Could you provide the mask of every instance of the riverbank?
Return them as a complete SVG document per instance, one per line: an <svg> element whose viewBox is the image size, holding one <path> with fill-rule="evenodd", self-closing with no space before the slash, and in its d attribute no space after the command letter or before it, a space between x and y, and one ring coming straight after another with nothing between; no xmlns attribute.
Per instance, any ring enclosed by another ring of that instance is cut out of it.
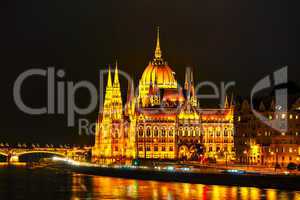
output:
<svg viewBox="0 0 300 200"><path fill-rule="evenodd" d="M149 180L165 182L174 182L193 183L211 185L221 185L247 187L268 188L272 188L290 190L299 190L300 186L300 176L292 174L265 174L261 173L230 170L223 170L211 168L192 170L182 167L180 171L173 168L167 168L161 169L146 167L120 166L102 166L86 163L74 163L56 162L54 163L42 163L33 165L21 166L9 166L4 168L11 169L22 168L30 171L49 170L54 171L57 173L76 173L90 175L111 177L142 180Z"/></svg>
<svg viewBox="0 0 300 200"><path fill-rule="evenodd" d="M93 175L124 178L130 179L151 180L169 182L177 182L194 183L214 185L242 186L248 187L273 188L295 190L299 190L300 186L300 176L294 175L278 175L268 174L250 173L238 174L215 172L208 171L206 172L193 172L185 171L187 172L173 171L163 171L151 169L131 168L114 168L95 166L67 166L72 171L78 173Z"/></svg>

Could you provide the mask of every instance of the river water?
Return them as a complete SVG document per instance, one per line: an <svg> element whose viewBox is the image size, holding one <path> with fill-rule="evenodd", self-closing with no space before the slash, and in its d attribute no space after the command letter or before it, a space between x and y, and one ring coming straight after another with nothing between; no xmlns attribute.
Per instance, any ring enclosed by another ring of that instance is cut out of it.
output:
<svg viewBox="0 0 300 200"><path fill-rule="evenodd" d="M263 189L247 187L238 187L210 185L195 184L148 181L125 179L106 177L84 175L71 173L66 171L42 169L38 170L22 169L0 169L0 200L22 199L35 200L44 200L48 199L55 200L82 200L105 199L184 199L193 199L234 200L239 199L243 200L254 199L266 199L270 200L281 199L287 199L300 200L300 191L292 191L273 189Z"/></svg>

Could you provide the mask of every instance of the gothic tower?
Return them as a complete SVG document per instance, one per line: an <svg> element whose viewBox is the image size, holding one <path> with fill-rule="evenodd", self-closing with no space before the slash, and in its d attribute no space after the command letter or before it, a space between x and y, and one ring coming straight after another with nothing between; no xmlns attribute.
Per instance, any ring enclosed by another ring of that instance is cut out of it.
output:
<svg viewBox="0 0 300 200"><path fill-rule="evenodd" d="M111 72L110 67L109 65L108 74L107 84L106 86L104 102L103 108L99 113L96 124L95 137L95 145L92 152L94 161L98 161L102 158L106 157L110 157L112 153L111 148L111 126L112 122L111 118L112 114L112 97L113 89L111 77Z"/></svg>

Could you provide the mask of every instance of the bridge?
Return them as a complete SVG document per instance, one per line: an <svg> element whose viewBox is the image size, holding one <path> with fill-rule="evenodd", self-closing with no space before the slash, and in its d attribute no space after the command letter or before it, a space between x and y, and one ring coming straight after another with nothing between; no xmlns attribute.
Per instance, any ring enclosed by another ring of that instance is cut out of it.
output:
<svg viewBox="0 0 300 200"><path fill-rule="evenodd" d="M69 158L76 160L84 160L88 155L91 149L91 147L87 147L81 148L76 147L72 148L68 147L61 147L57 148L53 147L41 147L21 148L16 148L0 147L0 155L2 155L2 157L5 157L7 162L11 163L15 163L19 162L19 158L24 155L31 155L40 154L53 155L53 156Z"/></svg>

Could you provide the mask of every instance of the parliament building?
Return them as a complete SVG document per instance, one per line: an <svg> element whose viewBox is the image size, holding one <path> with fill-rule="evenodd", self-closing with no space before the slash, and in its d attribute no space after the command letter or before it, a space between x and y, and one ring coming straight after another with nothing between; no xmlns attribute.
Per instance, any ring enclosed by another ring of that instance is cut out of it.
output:
<svg viewBox="0 0 300 200"><path fill-rule="evenodd" d="M118 66L116 64L113 76L109 67L108 71L108 75L103 107L100 111L97 120L95 136L95 144L92 151L93 162L118 163L135 159L168 160L192 160L202 162L209 160L220 162L232 161L235 157L234 142L234 108L231 102L226 98L224 105L220 108L215 109L202 108L199 101L196 96L193 74L191 70L187 69L185 76L185 82L182 88L176 79L175 73L170 66L163 58L160 46L159 30L158 28L156 46L153 58L145 69L141 77L136 92L132 82L128 84L128 90L126 100L123 105L119 79Z"/></svg>

